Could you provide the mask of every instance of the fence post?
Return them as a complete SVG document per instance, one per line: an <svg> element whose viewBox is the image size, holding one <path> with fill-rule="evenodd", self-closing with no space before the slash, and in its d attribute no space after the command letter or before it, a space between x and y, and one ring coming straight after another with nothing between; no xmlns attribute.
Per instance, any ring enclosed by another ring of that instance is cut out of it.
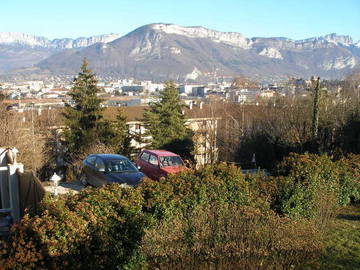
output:
<svg viewBox="0 0 360 270"><path fill-rule="evenodd" d="M19 192L19 181L17 173L16 172L18 168L22 173L24 170L23 164L8 164L8 175L9 187L10 201L10 205L13 221L16 222L20 220L20 211Z"/></svg>
<svg viewBox="0 0 360 270"><path fill-rule="evenodd" d="M9 200L8 187L7 166L6 154L7 148L1 148L0 146L0 190L1 206L0 208L9 208Z"/></svg>
<svg viewBox="0 0 360 270"><path fill-rule="evenodd" d="M10 208L10 204L9 189L8 176L7 169L5 170L0 170L0 190L1 202L1 206L0 208ZM6 168L5 166L1 168Z"/></svg>

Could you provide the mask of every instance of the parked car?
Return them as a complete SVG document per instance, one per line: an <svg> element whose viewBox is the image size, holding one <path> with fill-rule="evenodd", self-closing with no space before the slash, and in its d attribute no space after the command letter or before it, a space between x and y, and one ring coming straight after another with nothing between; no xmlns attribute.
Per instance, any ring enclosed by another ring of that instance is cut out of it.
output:
<svg viewBox="0 0 360 270"><path fill-rule="evenodd" d="M169 174L174 174L183 171L187 169L183 161L180 156L174 153L168 151L162 150L142 150L138 156L135 162L142 172L147 176L152 179L156 180L160 178Z"/></svg>
<svg viewBox="0 0 360 270"><path fill-rule="evenodd" d="M140 172L132 162L127 158L121 155L109 154L92 154L87 157L83 162L83 167L81 176L80 181L85 185L89 184L96 187L111 183L118 183L134 187L138 185L142 180L146 176L141 172Z"/></svg>

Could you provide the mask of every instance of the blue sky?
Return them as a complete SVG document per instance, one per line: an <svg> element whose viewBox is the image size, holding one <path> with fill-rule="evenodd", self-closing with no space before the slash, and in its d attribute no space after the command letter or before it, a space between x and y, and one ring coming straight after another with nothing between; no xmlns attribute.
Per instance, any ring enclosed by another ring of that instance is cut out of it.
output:
<svg viewBox="0 0 360 270"><path fill-rule="evenodd" d="M21 32L49 37L50 39L68 37L72 38L110 33L116 33L125 34L145 24L161 22L166 23L172 23L184 26L200 25L209 28L221 31L230 31L239 32L248 37L261 36L265 37L276 36L283 36L295 39L300 39L332 33L351 35L355 41L360 40L360 0L271 0L166 0L45 0L0 0L0 32Z"/></svg>

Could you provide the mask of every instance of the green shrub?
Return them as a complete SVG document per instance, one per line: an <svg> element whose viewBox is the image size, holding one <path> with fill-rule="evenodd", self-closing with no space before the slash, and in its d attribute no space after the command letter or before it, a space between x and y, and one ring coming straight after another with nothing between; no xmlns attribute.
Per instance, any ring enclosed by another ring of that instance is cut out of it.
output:
<svg viewBox="0 0 360 270"><path fill-rule="evenodd" d="M360 201L360 155L351 154L345 158L343 158L337 162L337 166L339 167L340 171L341 198L341 204L346 205L344 204L349 204L351 200L358 202Z"/></svg>
<svg viewBox="0 0 360 270"><path fill-rule="evenodd" d="M2 242L0 264L5 269L137 269L145 268L174 269L214 268L219 269L283 269L300 268L306 265L314 267L322 247L318 223L323 223L340 203L346 203L346 198L355 194L352 184L358 167L357 159L333 162L326 156L304 155L292 155L279 166L279 175L270 177L260 174L244 176L239 168L222 164L207 166L199 170L191 170L156 181L146 179L137 189L125 189L116 184L100 188L86 188L76 195L56 198L48 197L44 199L36 213L27 214L20 223L14 226L8 242ZM352 169L351 173L345 175L347 166Z"/></svg>
<svg viewBox="0 0 360 270"><path fill-rule="evenodd" d="M148 267L152 269L206 269L210 268L221 269L286 269L307 263L312 265L321 251L320 234L312 222L304 220L294 222L287 218L281 218L268 209L270 200L266 190L267 182L261 191L256 186L254 179L260 184L268 178L264 175L246 176L236 167L222 164L205 167L198 171L189 171L157 181L146 180L140 188L146 203L143 209L157 219L147 230L142 241L141 249L147 258Z"/></svg>
<svg viewBox="0 0 360 270"><path fill-rule="evenodd" d="M122 188L118 185L113 185L98 189L88 188L77 195L55 199L48 197L42 202L40 212L32 217L28 214L20 222L12 228L11 241L11 248L3 242L3 264L5 269L61 269L65 267L69 269L115 269L119 267L137 268L141 267L141 261L135 259L139 243L143 236L146 221L145 216L141 214L143 202L140 193L135 190Z"/></svg>
<svg viewBox="0 0 360 270"><path fill-rule="evenodd" d="M333 215L339 206L348 204L351 198L358 198L359 194L358 179L356 175L356 159L353 155L351 159L344 159L334 162L329 156L325 155L306 154L302 155L296 154L292 154L278 165L278 176L275 180L276 184L276 196L274 196L274 209L280 213L288 215L292 217L317 218L322 222L326 220Z"/></svg>
<svg viewBox="0 0 360 270"><path fill-rule="evenodd" d="M337 205L337 199L340 193L339 176L339 172L334 164L327 155L320 156L309 154L302 155L292 154L288 157L278 166L278 172L284 176L278 178L279 191L277 201L277 208L282 213L294 218L317 218L324 221L333 213Z"/></svg>
<svg viewBox="0 0 360 270"><path fill-rule="evenodd" d="M146 202L145 209L150 213L155 213L158 218L170 216L174 209L180 209L184 212L190 210L197 205L209 204L214 202L225 203L229 203L239 205L251 205L255 200L250 193L249 185L245 180L241 170L233 166L228 166L224 164L207 166L199 170L190 170L177 175L171 175L166 178L162 178L158 181L154 181L148 180L143 183L140 188Z"/></svg>

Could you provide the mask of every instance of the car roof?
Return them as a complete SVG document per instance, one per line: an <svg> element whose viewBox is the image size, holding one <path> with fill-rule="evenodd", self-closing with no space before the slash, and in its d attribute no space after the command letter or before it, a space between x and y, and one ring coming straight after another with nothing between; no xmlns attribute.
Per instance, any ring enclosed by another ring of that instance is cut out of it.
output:
<svg viewBox="0 0 360 270"><path fill-rule="evenodd" d="M163 150L142 150L152 154L154 154L158 156L180 156L176 154L169 151Z"/></svg>
<svg viewBox="0 0 360 270"><path fill-rule="evenodd" d="M91 154L93 155L89 155L89 157L92 156L99 157L104 160L120 159L129 159L126 157L121 155L115 154Z"/></svg>

